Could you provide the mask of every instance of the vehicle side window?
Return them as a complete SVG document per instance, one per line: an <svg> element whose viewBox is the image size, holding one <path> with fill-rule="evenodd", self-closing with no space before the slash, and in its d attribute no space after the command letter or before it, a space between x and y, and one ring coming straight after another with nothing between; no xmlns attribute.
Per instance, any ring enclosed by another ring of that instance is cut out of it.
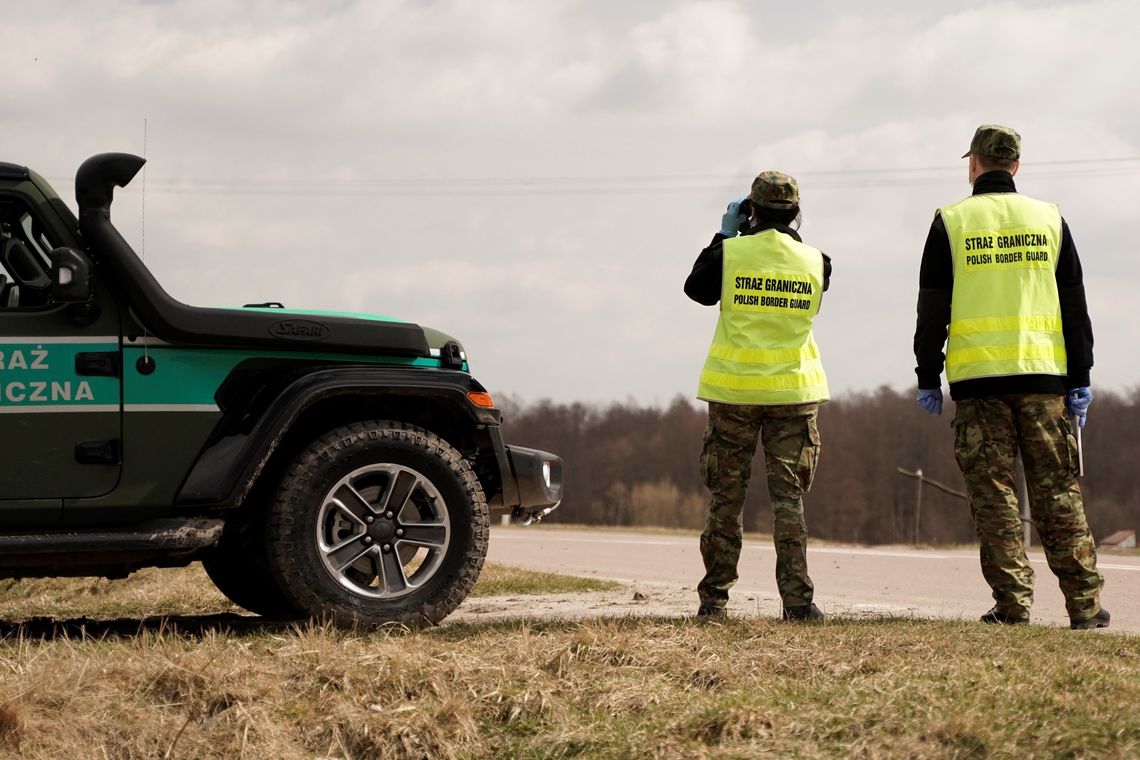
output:
<svg viewBox="0 0 1140 760"><path fill-rule="evenodd" d="M19 200L4 198L0 200L0 311L33 309L47 307L50 294L50 252L53 244L27 208Z"/></svg>

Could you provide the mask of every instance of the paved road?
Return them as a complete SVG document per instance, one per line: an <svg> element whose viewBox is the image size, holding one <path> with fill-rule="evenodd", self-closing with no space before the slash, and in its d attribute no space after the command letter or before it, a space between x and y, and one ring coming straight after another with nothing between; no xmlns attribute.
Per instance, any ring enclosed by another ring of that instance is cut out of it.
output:
<svg viewBox="0 0 1140 760"><path fill-rule="evenodd" d="M972 619L991 606L991 596L980 572L976 550L916 550L903 547L873 548L815 547L809 545L809 568L816 587L816 602L826 611L875 612L890 614ZM544 525L528 528L492 527L489 560L527 568L615 579L649 587L694 589L703 572L696 536L615 531L570 530ZM778 615L780 609L774 581L774 550L769 542L745 541L740 564L741 577L731 594L729 611L744 614ZM1102 555L1099 565L1107 580L1102 602L1112 613L1112 630L1140 633L1140 556ZM1033 622L1067 626L1062 595L1039 550L1030 555L1037 577ZM693 590L690 608L698 604Z"/></svg>

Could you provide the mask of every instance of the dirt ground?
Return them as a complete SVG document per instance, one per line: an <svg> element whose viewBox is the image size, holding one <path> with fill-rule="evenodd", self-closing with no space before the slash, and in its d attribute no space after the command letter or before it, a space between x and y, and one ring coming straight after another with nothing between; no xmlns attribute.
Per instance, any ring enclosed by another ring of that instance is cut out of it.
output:
<svg viewBox="0 0 1140 760"><path fill-rule="evenodd" d="M482 597L470 597L444 622L475 623L496 620L527 618L546 620L641 616L680 616L692 613L695 608L692 602L695 594L692 590L638 584L611 591L597 591L543 595L525 595Z"/></svg>
<svg viewBox="0 0 1140 760"><path fill-rule="evenodd" d="M665 618L690 616L696 612L697 599L694 587L641 582L625 584L618 590L538 595L521 595L486 597L470 597L443 623L475 623L509 619L564 620L596 619L619 617L642 617ZM741 617L779 617L780 603L775 595L749 593L734 599L729 608L730 615ZM865 605L843 607L832 605L826 612L847 618L860 617L925 617L920 614L902 612L896 607L877 607Z"/></svg>

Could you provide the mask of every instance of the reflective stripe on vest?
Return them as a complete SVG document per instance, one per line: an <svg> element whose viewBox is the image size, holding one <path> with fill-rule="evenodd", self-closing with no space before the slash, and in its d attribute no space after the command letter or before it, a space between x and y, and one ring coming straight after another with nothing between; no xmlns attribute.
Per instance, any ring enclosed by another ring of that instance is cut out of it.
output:
<svg viewBox="0 0 1140 760"><path fill-rule="evenodd" d="M753 405L794 404L828 400L827 380L810 327L819 308L823 285L823 257L819 251L773 229L723 241L723 273L719 319L700 381L698 397L707 401Z"/></svg>
<svg viewBox="0 0 1140 760"><path fill-rule="evenodd" d="M1057 206L1014 193L975 195L940 210L950 243L954 268L954 279L946 363L947 378L951 382L976 378L1025 374L1067 375L1067 366L1055 270L1061 241L1061 217Z"/></svg>

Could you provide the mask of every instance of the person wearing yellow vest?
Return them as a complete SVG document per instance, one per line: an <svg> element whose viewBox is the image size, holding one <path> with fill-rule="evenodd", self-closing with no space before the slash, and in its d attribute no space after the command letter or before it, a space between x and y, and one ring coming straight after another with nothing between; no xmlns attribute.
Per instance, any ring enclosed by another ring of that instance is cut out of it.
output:
<svg viewBox="0 0 1140 760"><path fill-rule="evenodd" d="M729 203L720 231L700 254L685 284L685 293L701 305L721 304L719 318L699 383L698 397L709 404L709 418L700 458L702 480L711 493L705 529L699 542L706 572L698 587L700 617L724 617L730 588L735 583L742 542L744 504L758 442L762 445L773 512L777 586L782 600L782 619L800 621L820 620L824 616L813 602L814 587L807 571L805 524L802 497L812 484L820 449L817 419L819 404L829 399L827 383L811 328L832 273L830 258L803 242L793 225L799 226L799 190L794 177L769 170L756 176L749 196Z"/></svg>
<svg viewBox="0 0 1140 760"><path fill-rule="evenodd" d="M1081 265L1071 233L1055 205L1018 194L1013 179L1019 167L1021 137L1012 129L994 124L978 127L967 153L973 195L938 210L929 232L921 264L917 324L914 341L918 381L917 403L930 414L941 414L943 364L955 403L955 456L964 477L979 540L981 570L992 591L995 606L980 617L985 623L1016 624L1029 622L1034 573L1026 555L1014 477L1015 461L1020 450L1028 486L1031 511L1050 568L1059 579L1072 629L1108 627L1111 615L1099 604L1103 578L1097 569L1095 545L1086 522L1079 482L1074 420L1083 428L1091 401L1092 331L1086 304Z"/></svg>

